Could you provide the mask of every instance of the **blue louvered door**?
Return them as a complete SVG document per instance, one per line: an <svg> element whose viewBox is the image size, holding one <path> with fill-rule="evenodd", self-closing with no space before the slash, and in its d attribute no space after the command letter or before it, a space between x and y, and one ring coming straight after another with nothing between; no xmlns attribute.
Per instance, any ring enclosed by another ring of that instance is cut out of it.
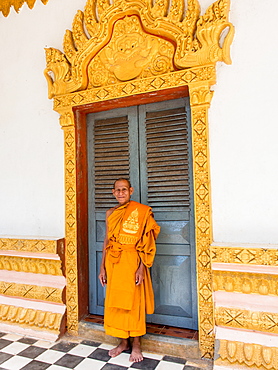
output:
<svg viewBox="0 0 278 370"><path fill-rule="evenodd" d="M160 324L197 329L196 283L193 204L192 191L190 132L190 124L187 98L120 109L88 115L88 146L90 234L89 238L90 250L90 313L103 314L104 291L97 280L105 228L105 210L115 204L110 190L114 180L119 177L129 177L135 189L133 199L152 206L157 221L161 227L161 232L157 241L157 253L154 265L151 271L155 295L155 314L148 317L148 321Z"/></svg>

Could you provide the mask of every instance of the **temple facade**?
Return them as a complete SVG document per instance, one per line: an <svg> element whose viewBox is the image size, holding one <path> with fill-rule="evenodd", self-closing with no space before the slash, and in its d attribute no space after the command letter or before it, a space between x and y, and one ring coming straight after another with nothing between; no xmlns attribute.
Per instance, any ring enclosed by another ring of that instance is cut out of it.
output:
<svg viewBox="0 0 278 370"><path fill-rule="evenodd" d="M278 226L278 199L275 195L278 176L276 169L278 151L276 141L278 130L274 117L277 70L273 62L277 54L275 20L278 3L274 0L266 2L217 0L161 1L157 2L124 0L114 2L91 0L55 0L15 2L13 8L5 0L0 7L1 80L0 167L0 329L55 341L66 332L74 336L82 335L82 321L90 314L103 314L103 292L96 281L104 233L104 212L112 203L110 188L117 177L129 177L136 189L134 199L151 205L162 231L158 241L156 263L152 270L156 299L156 311L152 319L154 323L199 330L199 356L212 359L214 369L278 369Z"/></svg>

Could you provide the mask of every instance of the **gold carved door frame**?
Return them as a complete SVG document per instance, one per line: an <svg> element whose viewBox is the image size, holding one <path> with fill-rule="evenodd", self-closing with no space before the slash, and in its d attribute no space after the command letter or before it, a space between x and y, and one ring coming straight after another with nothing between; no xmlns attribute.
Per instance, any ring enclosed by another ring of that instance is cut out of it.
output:
<svg viewBox="0 0 278 370"><path fill-rule="evenodd" d="M70 333L77 333L79 316L78 277L78 245L77 232L78 228L77 171L77 140L76 121L74 111L78 108L97 103L144 94L187 87L189 91L191 110L196 240L199 334L199 342L202 355L206 357L212 357L214 350L214 319L212 295L211 246L212 238L209 161L208 126L208 111L213 93L209 88L216 83L215 65L218 60L231 64L229 52L234 32L233 26L228 20L229 0L219 0L212 4L201 17L198 0L188 0L185 17L183 0L172 0L170 8L168 0L156 1L154 6L150 0L115 0L111 5L108 0L88 0L84 12L78 11L74 19L72 31L66 31L64 42L64 53L54 48L46 49L47 66L44 73L48 82L49 98L54 98L54 110L60 114L60 123L64 131L65 164L66 224L66 265L67 291L66 297L67 307L67 328Z"/></svg>

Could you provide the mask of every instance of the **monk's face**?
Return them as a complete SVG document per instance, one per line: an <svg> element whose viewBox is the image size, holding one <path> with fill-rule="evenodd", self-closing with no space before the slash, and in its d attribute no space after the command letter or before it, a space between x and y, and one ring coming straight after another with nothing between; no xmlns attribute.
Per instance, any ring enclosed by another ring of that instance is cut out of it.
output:
<svg viewBox="0 0 278 370"><path fill-rule="evenodd" d="M116 181L114 189L112 189L112 192L119 204L122 205L128 202L130 202L129 201L134 189L131 187L129 187L129 185L127 181L123 180Z"/></svg>

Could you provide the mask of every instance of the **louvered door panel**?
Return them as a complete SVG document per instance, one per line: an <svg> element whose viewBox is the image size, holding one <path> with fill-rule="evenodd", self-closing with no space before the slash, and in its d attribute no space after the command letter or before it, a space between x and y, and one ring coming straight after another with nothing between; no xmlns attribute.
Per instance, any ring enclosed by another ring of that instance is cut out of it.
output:
<svg viewBox="0 0 278 370"><path fill-rule="evenodd" d="M151 322L195 329L197 328L197 304L196 299L194 227L192 187L192 170L191 166L189 133L190 127L188 108L188 99L178 99L172 101L150 104L139 107L140 115L140 121L139 125L141 146L140 159L142 196L142 202L150 205L154 211L155 217L161 229L157 242L157 251L155 260L151 271L155 296L155 313L147 318Z"/></svg>
<svg viewBox="0 0 278 370"><path fill-rule="evenodd" d="M97 211L106 210L115 205L115 199L111 192L111 186L116 178L125 177L129 177L129 133L128 116L123 116L121 117L115 117L104 119L96 119L94 123L94 154L95 158L94 163L95 205L95 210Z"/></svg>
<svg viewBox="0 0 278 370"><path fill-rule="evenodd" d="M148 189L148 204L154 209L159 208L170 209L175 206L178 209L185 209L189 207L189 189L188 154L186 118L186 114L185 107L178 108L146 113L146 131L147 153L147 167Z"/></svg>

